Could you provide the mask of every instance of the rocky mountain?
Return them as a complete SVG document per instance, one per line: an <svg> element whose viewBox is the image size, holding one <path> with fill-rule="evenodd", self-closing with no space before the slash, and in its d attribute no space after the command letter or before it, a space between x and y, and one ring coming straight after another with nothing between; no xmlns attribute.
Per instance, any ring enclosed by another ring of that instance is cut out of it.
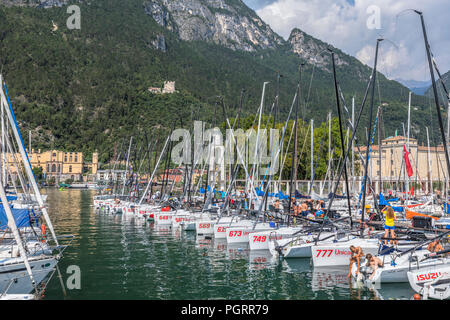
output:
<svg viewBox="0 0 450 320"><path fill-rule="evenodd" d="M7 6L14 6L31 7L44 8L61 7L66 4L70 2L70 0L0 0L0 4Z"/></svg>
<svg viewBox="0 0 450 320"><path fill-rule="evenodd" d="M159 25L177 33L181 40L190 41L206 41L215 43L234 50L250 51L250 53L260 49L277 48L284 40L278 35L251 10L239 0L152 0L144 2L144 7L146 14L150 15Z"/></svg>
<svg viewBox="0 0 450 320"><path fill-rule="evenodd" d="M23 129L33 131L36 137L45 137L44 132L52 132L52 138L35 141L36 147L54 147L91 152L96 148L110 157L112 142L134 133L137 137L153 126L161 124L168 128L176 120L186 125L194 116L214 121L214 96L224 96L230 115L236 110L241 90L246 89L245 112L248 116L257 110L263 81L271 81L266 90L268 102L274 96L276 75L279 71L283 75L280 85L280 112L286 116L298 79L298 65L304 61L302 89L303 88L301 117L306 120L314 118L317 123L325 119L329 110L335 112L334 88L328 44L312 37L298 29L294 29L287 41L278 35L240 0L107 0L73 1L80 5L82 18L81 30L70 30L65 27L68 16L65 5L68 1L48 1L0 0L0 62ZM348 103L353 95L360 104L371 72L370 68L336 48L332 48L336 54L339 84ZM389 80L379 73L376 103L385 105L384 119L393 132L404 121L409 90L398 82ZM164 81L175 81L178 93L170 95L156 95L149 92L148 87L161 87ZM416 114L418 136L425 118L421 106L425 104L422 97L413 96L413 103L419 107ZM367 122L368 114L362 114L362 128ZM55 32L51 22L59 26Z"/></svg>
<svg viewBox="0 0 450 320"><path fill-rule="evenodd" d="M288 41L291 47L290 50L306 61L324 70L331 71L331 57L328 51L329 48L336 52L336 66L348 65L352 62L357 62L355 61L348 61L352 59L356 60L356 59L344 54L343 52L319 40L314 38L297 28L296 28L291 31Z"/></svg>

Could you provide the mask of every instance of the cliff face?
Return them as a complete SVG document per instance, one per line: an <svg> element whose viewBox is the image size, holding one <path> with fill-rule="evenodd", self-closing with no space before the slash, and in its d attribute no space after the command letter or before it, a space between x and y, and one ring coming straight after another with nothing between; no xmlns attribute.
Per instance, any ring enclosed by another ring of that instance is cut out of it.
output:
<svg viewBox="0 0 450 320"><path fill-rule="evenodd" d="M316 67L329 71L331 70L331 55L327 48L334 49L329 45L308 35L302 31L298 29L293 29L288 40L292 52L296 54L305 60L312 64L316 63ZM349 65L348 56L346 59L346 55L339 51L334 50L336 54L335 55L335 61L337 66Z"/></svg>
<svg viewBox="0 0 450 320"><path fill-rule="evenodd" d="M233 50L251 52L267 49L277 49L290 51L317 67L329 72L331 71L331 62L330 55L327 51L329 45L312 37L298 29L293 29L287 42L258 17L258 15L240 0L143 0L143 9L146 14L154 19L157 24L176 34L180 40L189 41L200 41L211 42ZM0 0L0 4L11 6L28 6L42 8L60 7L67 4L70 0ZM150 45L164 53L168 50L164 36L159 33ZM339 66L352 64L355 59L337 50L336 55L336 64Z"/></svg>
<svg viewBox="0 0 450 320"><path fill-rule="evenodd" d="M8 6L24 6L33 7L46 8L57 7L61 7L69 2L69 0L0 0L0 4Z"/></svg>
<svg viewBox="0 0 450 320"><path fill-rule="evenodd" d="M181 40L190 41L204 41L213 42L233 50L239 50L252 52L261 49L276 48L285 41L274 32L251 10L238 0L152 0L144 2L144 10L149 15L160 25L172 31L176 32Z"/></svg>

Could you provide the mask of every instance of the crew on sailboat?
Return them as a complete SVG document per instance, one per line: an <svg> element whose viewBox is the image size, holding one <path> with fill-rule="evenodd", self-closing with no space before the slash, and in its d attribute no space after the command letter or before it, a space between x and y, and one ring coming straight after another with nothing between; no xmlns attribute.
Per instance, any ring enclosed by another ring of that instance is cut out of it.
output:
<svg viewBox="0 0 450 320"><path fill-rule="evenodd" d="M383 262L378 257L371 255L373 254L368 253L366 256L366 260L367 262L366 266L371 267L373 271L369 278L371 281L375 274L378 267L383 267Z"/></svg>
<svg viewBox="0 0 450 320"><path fill-rule="evenodd" d="M352 255L350 259L349 269L348 278L351 278L351 272L353 263L357 262L357 268L356 275L357 275L359 270L361 258L365 255L364 254L361 247L360 246L356 247L352 245L351 244L350 249Z"/></svg>
<svg viewBox="0 0 450 320"><path fill-rule="evenodd" d="M387 238L390 232L390 234L392 239L396 238L395 237L395 232L394 234L395 227L396 215L392 207L388 206L384 211L383 209L383 213L386 217L385 218L385 223L384 227L385 231L384 238ZM390 240L390 243L394 243L398 244L398 241ZM387 244L387 240L385 239L383 244Z"/></svg>
<svg viewBox="0 0 450 320"><path fill-rule="evenodd" d="M432 242L428 245L427 250L431 252L436 252L443 251L444 249L440 242L440 239L436 239L436 240Z"/></svg>

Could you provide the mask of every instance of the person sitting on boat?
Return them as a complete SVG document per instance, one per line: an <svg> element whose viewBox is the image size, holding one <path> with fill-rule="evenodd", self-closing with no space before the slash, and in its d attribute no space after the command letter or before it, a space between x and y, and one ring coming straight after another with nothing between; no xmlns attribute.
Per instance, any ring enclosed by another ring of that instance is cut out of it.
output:
<svg viewBox="0 0 450 320"><path fill-rule="evenodd" d="M296 205L296 201L294 197L292 197L291 200L291 207L293 214L293 216L297 216L298 212L298 206Z"/></svg>
<svg viewBox="0 0 450 320"><path fill-rule="evenodd" d="M351 278L351 271L353 263L357 262L357 266L356 275L358 275L360 264L361 258L364 256L362 248L360 246L356 247L352 245L351 244L350 249L352 255L350 259L350 263L349 268L348 278Z"/></svg>
<svg viewBox="0 0 450 320"><path fill-rule="evenodd" d="M395 237L395 232L394 234L395 227L396 215L392 207L388 206L387 206L385 210L383 210L383 214L386 216L385 219L385 223L384 227L385 231L384 238L388 237L390 232L390 234L392 239L396 238ZM392 240L391 239L389 243L398 244L398 241ZM385 239L383 244L387 244L387 240Z"/></svg>
<svg viewBox="0 0 450 320"><path fill-rule="evenodd" d="M367 266L369 266L371 267L373 271L369 279L372 280L378 267L383 267L383 262L377 257L369 253L369 254L366 255Z"/></svg>
<svg viewBox="0 0 450 320"><path fill-rule="evenodd" d="M433 253L434 253L445 250L444 249L443 247L440 243L440 239L436 239L436 240L432 242L428 245L427 250Z"/></svg>
<svg viewBox="0 0 450 320"><path fill-rule="evenodd" d="M310 212L310 211L306 202L302 202L301 206L300 211L299 213L304 217L306 217Z"/></svg>
<svg viewBox="0 0 450 320"><path fill-rule="evenodd" d="M312 212L313 210L313 201L314 200L311 199L307 200L307 202L308 210Z"/></svg>
<svg viewBox="0 0 450 320"><path fill-rule="evenodd" d="M438 205L442 205L442 199L441 197L440 190L436 190L436 201Z"/></svg>

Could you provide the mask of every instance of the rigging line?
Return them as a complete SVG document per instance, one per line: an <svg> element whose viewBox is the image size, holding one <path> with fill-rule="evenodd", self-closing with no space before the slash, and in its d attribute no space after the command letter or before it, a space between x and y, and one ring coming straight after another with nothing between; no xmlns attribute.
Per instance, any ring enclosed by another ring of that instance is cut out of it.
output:
<svg viewBox="0 0 450 320"><path fill-rule="evenodd" d="M287 156L290 145L294 130L293 131L294 123L295 122L293 122L290 135L287 146L286 151L284 157L281 153L281 159L284 159L280 162L282 162L281 168L279 176L279 183L281 186L282 174L283 170L285 165L285 163ZM284 140L282 143L284 144Z"/></svg>
<svg viewBox="0 0 450 320"><path fill-rule="evenodd" d="M378 121L378 114L375 120L372 136L368 153L368 160L365 166L367 166L367 170L369 170L368 166L369 160L370 162L372 148L373 144ZM364 190L365 184L366 181L364 180L362 185L357 206L357 210L359 209L362 195ZM369 175L365 173L365 174L368 178ZM363 210L365 209L363 208L362 208Z"/></svg>
<svg viewBox="0 0 450 320"><path fill-rule="evenodd" d="M310 187L309 194L310 196L313 189L313 185L314 179L316 172L319 160L319 156L320 156L322 152L322 148L324 140L327 135L326 136L326 131L324 131L324 135L322 137L319 148L319 151L316 158L316 162L315 166L313 170L313 175L311 178L311 182Z"/></svg>
<svg viewBox="0 0 450 320"><path fill-rule="evenodd" d="M307 109L308 105L310 101L310 96L314 74L317 61L316 60L313 66L313 69L311 73L310 83L309 86L307 98L305 102L304 107L302 111L303 111L303 119L305 118L304 114L304 110Z"/></svg>

